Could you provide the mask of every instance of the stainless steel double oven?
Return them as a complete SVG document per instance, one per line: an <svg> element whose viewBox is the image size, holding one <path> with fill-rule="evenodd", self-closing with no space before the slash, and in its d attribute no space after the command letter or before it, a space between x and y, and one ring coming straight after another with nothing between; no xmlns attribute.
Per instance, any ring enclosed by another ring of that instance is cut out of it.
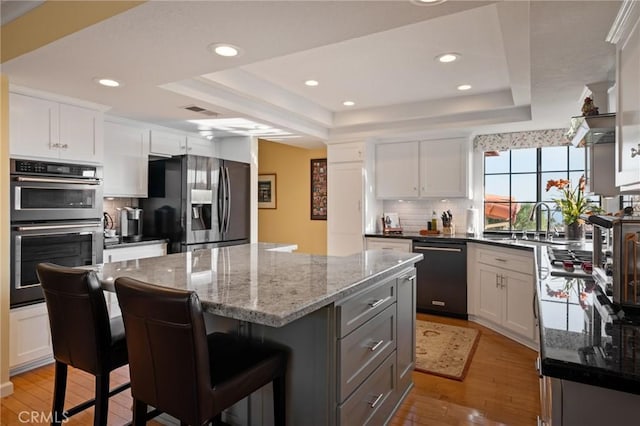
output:
<svg viewBox="0 0 640 426"><path fill-rule="evenodd" d="M10 300L11 308L43 301L43 294L36 275L35 266L41 262L49 262L72 267L102 263L103 237L103 200L102 169L98 166L11 159L10 163L11 239L11 283Z"/></svg>

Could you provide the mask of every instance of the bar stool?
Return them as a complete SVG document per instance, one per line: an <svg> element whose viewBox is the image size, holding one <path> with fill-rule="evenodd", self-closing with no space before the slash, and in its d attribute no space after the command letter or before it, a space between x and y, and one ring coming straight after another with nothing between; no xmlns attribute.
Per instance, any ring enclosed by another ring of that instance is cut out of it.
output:
<svg viewBox="0 0 640 426"><path fill-rule="evenodd" d="M145 414L149 405L180 420L181 424L200 425L213 421L215 425L221 423L221 412L268 383L273 382L274 424L285 425L285 374L287 353L282 350L225 333L206 333L202 307L196 292L161 287L122 276L114 282L124 320L130 363L130 373L134 403L133 425L145 425Z"/></svg>
<svg viewBox="0 0 640 426"><path fill-rule="evenodd" d="M127 364L128 360L124 328L121 317L109 319L103 292L95 272L87 270L64 267L48 263L41 263L35 268L43 290L48 312L55 363L55 377L52 416L52 424L60 424L68 418L94 405L94 425L107 425L108 398L130 387L130 383L123 384L109 391L109 375L111 371ZM68 366L72 366L95 376L95 398L84 402L65 411L64 404L66 391Z"/></svg>

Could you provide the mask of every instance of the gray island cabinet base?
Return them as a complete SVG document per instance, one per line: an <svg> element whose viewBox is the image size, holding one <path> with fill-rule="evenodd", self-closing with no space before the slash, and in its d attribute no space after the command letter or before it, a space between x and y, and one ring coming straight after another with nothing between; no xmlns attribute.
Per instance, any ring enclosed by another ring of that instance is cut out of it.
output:
<svg viewBox="0 0 640 426"><path fill-rule="evenodd" d="M287 425L382 425L390 419L413 386L411 375L415 360L415 263L422 258L422 254L381 251L368 251L344 257L332 257L273 251L277 245L259 243L176 254L130 262L105 263L100 272L104 289L112 291L115 277L127 276L164 286L196 290L205 309L208 330L229 332L285 347L290 351L287 372ZM268 385L224 412L223 420L233 425L273 425L272 386Z"/></svg>

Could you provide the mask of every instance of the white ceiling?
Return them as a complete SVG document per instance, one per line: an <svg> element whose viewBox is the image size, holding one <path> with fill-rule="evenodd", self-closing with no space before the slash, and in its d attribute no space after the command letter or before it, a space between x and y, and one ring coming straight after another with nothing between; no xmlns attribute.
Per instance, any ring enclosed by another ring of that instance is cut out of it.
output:
<svg viewBox="0 0 640 426"><path fill-rule="evenodd" d="M570 116L579 114L584 85L613 77L615 47L604 41L621 2L617 1L450 1L434 6L418 5L408 0L385 1L151 1L2 64L2 70L11 83L110 106L109 114L194 132L197 124L187 121L207 117L181 108L194 104L219 113L221 117L242 117L281 128L300 136L285 143L315 148L329 141L465 135L497 132L567 127ZM240 47L243 53L235 58L222 58L209 54L208 45L223 41ZM92 79L105 76L124 81L124 87L112 89L97 86ZM442 65L433 59L437 54L453 51L462 54L461 61ZM321 84L313 89L303 84L306 79L317 79ZM474 87L465 93L455 89L462 82ZM356 101L354 108L341 105L344 99Z"/></svg>

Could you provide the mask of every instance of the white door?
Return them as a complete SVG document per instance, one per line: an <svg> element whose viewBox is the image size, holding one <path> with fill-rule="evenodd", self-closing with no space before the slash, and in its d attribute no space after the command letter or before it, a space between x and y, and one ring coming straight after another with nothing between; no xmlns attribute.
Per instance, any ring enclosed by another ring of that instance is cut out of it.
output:
<svg viewBox="0 0 640 426"><path fill-rule="evenodd" d="M104 196L123 197L147 197L148 189L147 185L148 179L148 129L133 127L117 123L105 122L104 127L105 152L104 157Z"/></svg>
<svg viewBox="0 0 640 426"><path fill-rule="evenodd" d="M377 198L389 199L408 198L414 198L418 197L419 193L418 189L419 177L418 169L419 165L418 157L419 153L419 146L418 142L403 142L397 143L380 144L376 145L375 158L375 171L376 193Z"/></svg>
<svg viewBox="0 0 640 426"><path fill-rule="evenodd" d="M58 158L58 103L14 93L9 94L9 115L10 123L9 127L10 147L10 156L17 158L28 158L33 157L54 159Z"/></svg>
<svg viewBox="0 0 640 426"><path fill-rule="evenodd" d="M466 197L468 193L468 143L466 139L446 139L444 140L428 140L420 143L420 197Z"/></svg>
<svg viewBox="0 0 640 426"><path fill-rule="evenodd" d="M103 160L103 120L101 112L81 107L65 104L59 104L59 127L60 159L101 163Z"/></svg>
<svg viewBox="0 0 640 426"><path fill-rule="evenodd" d="M155 154L169 156L185 154L187 153L186 136L162 131L152 130L150 133L150 153Z"/></svg>
<svg viewBox="0 0 640 426"><path fill-rule="evenodd" d="M363 213L362 209L363 177L363 165L359 163L346 163L328 164L328 194L327 219L328 255L346 255L355 253L363 250Z"/></svg>
<svg viewBox="0 0 640 426"><path fill-rule="evenodd" d="M503 309L503 326L511 330L528 339L534 339L534 318L533 314L534 306L534 289L533 276L513 271L502 271L503 283L502 291L504 292L505 302Z"/></svg>
<svg viewBox="0 0 640 426"><path fill-rule="evenodd" d="M477 285L478 291L476 310L478 316L498 324L502 324L502 315L503 295L499 280L500 276L500 270L491 266L483 264L477 264L477 272L475 276L478 281Z"/></svg>

